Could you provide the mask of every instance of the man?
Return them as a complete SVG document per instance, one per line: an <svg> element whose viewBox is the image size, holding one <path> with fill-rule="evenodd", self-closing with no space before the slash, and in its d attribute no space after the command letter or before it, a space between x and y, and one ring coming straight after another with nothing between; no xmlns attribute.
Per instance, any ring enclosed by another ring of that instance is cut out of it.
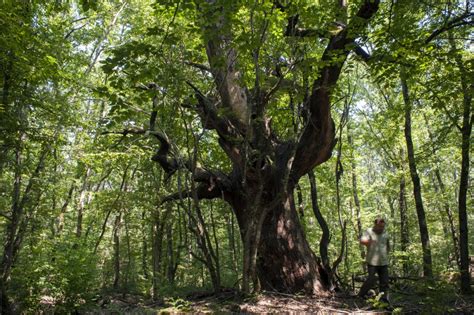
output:
<svg viewBox="0 0 474 315"><path fill-rule="evenodd" d="M388 253L390 249L389 238L388 234L385 231L385 220L381 217L377 217L374 222L374 226L366 230L363 234L360 240L361 244L367 247L366 261L368 266L368 277L358 293L360 297L364 298L375 283L375 274L378 273L380 292L383 292L382 300L388 302L388 289L389 285L388 264Z"/></svg>

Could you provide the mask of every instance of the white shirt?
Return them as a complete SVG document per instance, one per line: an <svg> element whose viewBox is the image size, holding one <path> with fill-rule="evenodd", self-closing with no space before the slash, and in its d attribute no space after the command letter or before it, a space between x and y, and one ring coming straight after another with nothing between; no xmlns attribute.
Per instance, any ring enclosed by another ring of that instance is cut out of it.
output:
<svg viewBox="0 0 474 315"><path fill-rule="evenodd" d="M376 266L383 266L388 265L388 246L389 236L385 231L380 234L375 233L372 228L368 228L363 234L361 238L362 242L363 241L373 240L367 247L368 249L366 257L366 261L369 265Z"/></svg>

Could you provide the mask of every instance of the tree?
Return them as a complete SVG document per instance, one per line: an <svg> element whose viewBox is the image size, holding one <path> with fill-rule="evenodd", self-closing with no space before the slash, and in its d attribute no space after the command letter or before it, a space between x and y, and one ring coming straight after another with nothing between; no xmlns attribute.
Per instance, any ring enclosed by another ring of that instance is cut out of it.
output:
<svg viewBox="0 0 474 315"><path fill-rule="evenodd" d="M288 20L287 30L291 33L296 27L298 12L303 7L284 6L278 3L270 3L247 5L222 1L197 1L195 9L201 22L202 36L209 65L197 65L212 75L216 92L204 93L195 83L188 81L197 102L185 105L198 113L204 130L214 130L217 134L219 144L231 162L232 170L227 172L197 165L192 156L188 162L182 162L173 155L173 142L162 132L155 130L156 114L151 117L149 130L134 130L135 133L147 133L156 137L160 143L160 148L153 158L170 175L180 168L187 168L192 174L192 179L199 184L194 190L186 190L164 198L164 202L178 199L183 196L204 199L222 198L230 204L237 218L243 245L243 287L245 292L262 288L288 292L304 291L314 293L326 290L329 282L306 239L296 212L293 191L300 178L328 159L336 142L334 125L331 115L331 97L347 56L355 47L356 39L363 34L368 21L378 9L379 1L365 1L356 10L343 2L333 9L333 18L352 14L347 25L339 22L338 28L327 33L326 45L320 57L307 60L301 55L294 59L285 57L285 53L277 51L275 56L263 54L272 48L267 45L267 38L277 39L274 34L277 20L271 16L284 17ZM292 98L298 101L296 117L303 123L286 139L279 135L272 123L272 119L289 119L275 114L275 107ZM236 35L247 36L236 29L239 17L245 18L250 24L249 34L246 39L251 43L239 48L234 40ZM294 92L283 89L289 78L295 80L300 74L306 84ZM276 77L273 84L267 77L272 71ZM243 67L252 68L253 74L244 73ZM313 81L310 88L307 80ZM264 62L273 59L272 63ZM246 57L251 60L241 60Z"/></svg>

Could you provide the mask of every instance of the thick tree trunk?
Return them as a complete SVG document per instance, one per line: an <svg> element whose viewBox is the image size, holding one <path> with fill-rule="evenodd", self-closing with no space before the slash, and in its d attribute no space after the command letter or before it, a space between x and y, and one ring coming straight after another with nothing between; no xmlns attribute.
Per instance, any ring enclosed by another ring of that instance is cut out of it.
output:
<svg viewBox="0 0 474 315"><path fill-rule="evenodd" d="M414 152L411 130L411 102L409 98L408 86L406 80L402 78L401 82L404 102L405 104L405 135L410 172L413 184L413 188L417 215L419 225L420 235L423 253L423 271L424 277L432 277L432 261L429 235L422 198L420 179L417 170Z"/></svg>
<svg viewBox="0 0 474 315"><path fill-rule="evenodd" d="M329 36L329 42L321 57L322 66L318 68L311 90L302 107L301 116L304 126L292 140L281 140L273 129L266 108L274 94L280 88L278 84L269 90L263 89L259 82L259 46L253 50L256 78L254 86L243 87L237 52L232 36L232 17L240 8L233 3L225 6L219 1L207 0L207 5L198 6L204 22L210 16L214 17L211 22L202 24L207 55L219 98L219 109L214 105L217 104L188 81L198 101L196 108L204 129L215 130L219 138L219 144L231 161L233 169L229 174L198 167L196 161L185 164L189 171L193 172L192 183L199 181L200 185L184 192L186 198L193 197L195 204L194 210L199 211L198 199L223 198L231 204L238 220L243 246L243 290L248 293L252 282L254 292L261 288L286 292L320 293L328 289L328 277L307 242L295 208L293 190L298 181L315 167L329 159L335 144L335 127L331 115L331 97L345 61L358 35L378 9L379 0L365 0L346 27ZM159 163L170 175L178 169L180 163L169 154L171 145L165 136L154 132L161 145L153 159ZM205 231L199 225L204 223L198 212L197 232ZM203 233L202 248L209 244L207 233ZM182 193L168 197L167 201L184 197ZM260 37L263 45L267 28L265 26ZM208 257L207 262L217 257L210 252Z"/></svg>
<svg viewBox="0 0 474 315"><path fill-rule="evenodd" d="M315 293L321 293L328 289L328 280L327 276L310 247L306 239L298 217L292 193L279 193L284 195L279 198L276 194L271 200L281 199L268 211L263 221L258 248L258 252L248 254L257 254L256 271L261 288L267 290L292 293L298 292ZM247 222L252 219L244 216L248 213L245 209L238 209L237 214L239 223L242 231L248 230ZM268 206L272 202L262 205L262 209Z"/></svg>

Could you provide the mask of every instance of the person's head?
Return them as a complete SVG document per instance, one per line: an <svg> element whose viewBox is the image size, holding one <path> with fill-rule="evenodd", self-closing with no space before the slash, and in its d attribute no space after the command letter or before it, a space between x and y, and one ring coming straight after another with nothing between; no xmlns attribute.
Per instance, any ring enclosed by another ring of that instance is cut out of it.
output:
<svg viewBox="0 0 474 315"><path fill-rule="evenodd" d="M385 225L386 223L384 218L380 216L374 220L374 228L373 228L375 232L380 233L384 231Z"/></svg>

